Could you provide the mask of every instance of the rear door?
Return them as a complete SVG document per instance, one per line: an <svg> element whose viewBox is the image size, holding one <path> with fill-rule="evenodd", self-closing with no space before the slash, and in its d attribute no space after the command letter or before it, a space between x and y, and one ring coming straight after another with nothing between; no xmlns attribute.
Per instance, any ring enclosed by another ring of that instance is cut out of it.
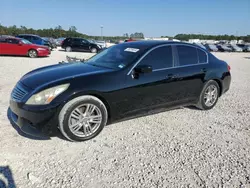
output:
<svg viewBox="0 0 250 188"><path fill-rule="evenodd" d="M204 80L208 67L208 57L206 52L198 48L191 46L182 44L174 45L174 46L177 62L174 75L175 75L176 79L178 79L180 86L180 90L179 101L184 102L192 102L197 100L199 96L203 86Z"/></svg>
<svg viewBox="0 0 250 188"><path fill-rule="evenodd" d="M21 52L19 48L20 48L19 44L19 40L11 38L9 38L8 40L7 38L6 49L6 53L10 55L21 55Z"/></svg>
<svg viewBox="0 0 250 188"><path fill-rule="evenodd" d="M6 38L0 38L0 54L7 54L7 50L6 52L7 48L7 43Z"/></svg>
<svg viewBox="0 0 250 188"><path fill-rule="evenodd" d="M90 51L90 44L87 40L83 39L82 39L81 43L81 47L82 51Z"/></svg>

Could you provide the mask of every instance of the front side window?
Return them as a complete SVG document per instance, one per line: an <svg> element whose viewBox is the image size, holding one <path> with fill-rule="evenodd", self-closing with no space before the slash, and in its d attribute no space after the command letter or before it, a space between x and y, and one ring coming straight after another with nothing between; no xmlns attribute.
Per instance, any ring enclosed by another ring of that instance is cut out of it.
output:
<svg viewBox="0 0 250 188"><path fill-rule="evenodd" d="M198 56L199 60L199 63L207 63L207 56L205 52L199 49L197 49Z"/></svg>
<svg viewBox="0 0 250 188"><path fill-rule="evenodd" d="M85 43L89 43L87 40L83 39L82 38L82 43L87 44Z"/></svg>
<svg viewBox="0 0 250 188"><path fill-rule="evenodd" d="M73 39L73 43L76 45L78 45L82 44L82 39Z"/></svg>
<svg viewBox="0 0 250 188"><path fill-rule="evenodd" d="M25 44L33 44L31 42L25 39L21 39L21 41Z"/></svg>
<svg viewBox="0 0 250 188"><path fill-rule="evenodd" d="M173 63L172 48L171 46L165 46L163 47L159 47L153 50L147 55L143 58L143 60L138 64L143 65L151 65L153 70L155 70L165 68L169 68L173 67Z"/></svg>
<svg viewBox="0 0 250 188"><path fill-rule="evenodd" d="M179 45L176 46L177 50L179 59L179 66L183 66L188 65L198 64L198 60L197 49L193 47L189 46Z"/></svg>

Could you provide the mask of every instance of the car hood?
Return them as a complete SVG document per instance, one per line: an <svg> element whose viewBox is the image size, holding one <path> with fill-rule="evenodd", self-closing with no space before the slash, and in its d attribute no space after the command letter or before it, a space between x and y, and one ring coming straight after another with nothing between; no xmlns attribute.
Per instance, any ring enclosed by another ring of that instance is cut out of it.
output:
<svg viewBox="0 0 250 188"><path fill-rule="evenodd" d="M58 64L44 67L36 69L26 74L21 78L20 82L30 89L34 89L40 86L45 85L66 79L68 79L76 77L99 73L112 71L112 69L105 69L107 68L93 66L85 63L67 63L65 64Z"/></svg>

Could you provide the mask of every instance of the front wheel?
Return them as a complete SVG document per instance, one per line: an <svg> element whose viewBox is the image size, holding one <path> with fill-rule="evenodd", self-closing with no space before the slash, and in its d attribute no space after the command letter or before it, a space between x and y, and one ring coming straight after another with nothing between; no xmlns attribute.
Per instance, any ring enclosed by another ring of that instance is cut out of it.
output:
<svg viewBox="0 0 250 188"><path fill-rule="evenodd" d="M209 80L204 86L200 95L198 103L196 106L198 108L204 110L208 110L213 108L216 104L218 100L220 91L220 88L217 82L213 80Z"/></svg>
<svg viewBox="0 0 250 188"><path fill-rule="evenodd" d="M28 56L32 58L36 58L38 55L37 51L32 49L28 51Z"/></svg>
<svg viewBox="0 0 250 188"><path fill-rule="evenodd" d="M91 51L93 53L97 53L97 49L96 48L92 48Z"/></svg>
<svg viewBox="0 0 250 188"><path fill-rule="evenodd" d="M59 128L61 132L68 140L73 141L85 141L93 138L99 134L107 123L108 113L106 108L102 101L93 96L87 95L85 96L78 97L68 102L62 109L59 114Z"/></svg>

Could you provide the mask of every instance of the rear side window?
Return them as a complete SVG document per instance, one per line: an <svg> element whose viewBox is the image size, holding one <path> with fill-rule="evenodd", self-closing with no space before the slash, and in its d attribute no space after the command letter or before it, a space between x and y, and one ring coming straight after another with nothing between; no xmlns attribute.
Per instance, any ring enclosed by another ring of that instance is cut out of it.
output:
<svg viewBox="0 0 250 188"><path fill-rule="evenodd" d="M183 66L187 65L198 64L198 59L197 52L196 48L188 46L184 46L178 45L176 46L177 48L179 59L179 66Z"/></svg>
<svg viewBox="0 0 250 188"><path fill-rule="evenodd" d="M6 39L4 38L0 38L0 43L6 43Z"/></svg>
<svg viewBox="0 0 250 188"><path fill-rule="evenodd" d="M18 44L20 42L18 40L14 39L7 39L7 43L14 44Z"/></svg>
<svg viewBox="0 0 250 188"><path fill-rule="evenodd" d="M199 49L197 49L199 63L207 63L207 56L205 52Z"/></svg>
<svg viewBox="0 0 250 188"><path fill-rule="evenodd" d="M143 59L140 63L142 65L151 65L154 71L156 69L169 68L173 67L173 63L172 48L171 46L163 46L165 47L160 47L155 49L152 51L147 55Z"/></svg>

